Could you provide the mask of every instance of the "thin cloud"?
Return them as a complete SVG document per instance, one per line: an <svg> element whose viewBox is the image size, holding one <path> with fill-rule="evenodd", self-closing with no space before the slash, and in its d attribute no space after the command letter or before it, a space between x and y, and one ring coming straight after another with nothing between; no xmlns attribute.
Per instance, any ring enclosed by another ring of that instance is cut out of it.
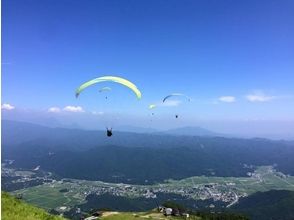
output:
<svg viewBox="0 0 294 220"><path fill-rule="evenodd" d="M92 111L92 114L95 115L104 115L104 112L101 111L97 112L96 111Z"/></svg>
<svg viewBox="0 0 294 220"><path fill-rule="evenodd" d="M266 95L261 91L256 91L256 92L246 95L245 97L248 101L253 102L267 102L272 100L276 98L276 96L272 96Z"/></svg>
<svg viewBox="0 0 294 220"><path fill-rule="evenodd" d="M83 108L80 106L67 106L63 108L63 111L72 112L84 112Z"/></svg>
<svg viewBox="0 0 294 220"><path fill-rule="evenodd" d="M52 107L48 109L48 112L54 113L58 113L61 112L61 109L57 107Z"/></svg>
<svg viewBox="0 0 294 220"><path fill-rule="evenodd" d="M1 109L7 110L11 110L15 109L15 106L10 105L12 104L5 103L1 105Z"/></svg>
<svg viewBox="0 0 294 220"><path fill-rule="evenodd" d="M222 102L231 103L236 102L236 98L233 96L222 96L217 99Z"/></svg>

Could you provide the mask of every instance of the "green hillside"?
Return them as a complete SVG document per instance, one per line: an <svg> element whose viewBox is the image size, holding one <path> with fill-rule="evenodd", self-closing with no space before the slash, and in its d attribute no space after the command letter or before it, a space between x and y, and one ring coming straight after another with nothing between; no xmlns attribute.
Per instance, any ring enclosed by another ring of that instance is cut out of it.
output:
<svg viewBox="0 0 294 220"><path fill-rule="evenodd" d="M242 198L239 201L236 205L231 208L239 213L245 213L253 220L269 220L267 219L276 220L294 220L294 191L280 190L272 190L270 191L262 192L258 192L253 194L248 197Z"/></svg>
<svg viewBox="0 0 294 220"><path fill-rule="evenodd" d="M39 208L30 205L9 195L8 193L3 192L1 193L2 215L2 220L15 220L19 219L24 220L64 220L66 219L59 216L50 215L43 210ZM100 219L111 220L122 220L145 219L161 219L170 220L183 219L183 217L177 217L171 216L165 217L163 214L153 210L148 212L122 212L112 211L104 212ZM215 220L219 219L226 220L226 219L233 220L248 220L247 218L241 215L226 213L213 214L211 213L199 213L191 214L189 219L196 220Z"/></svg>
<svg viewBox="0 0 294 220"><path fill-rule="evenodd" d="M183 217L177 217L171 216L165 217L162 213L154 212L105 212L101 218L101 219L106 220L142 220L147 219L160 220L170 220L183 219ZM202 220L201 219L200 217L193 216L192 219L198 220Z"/></svg>
<svg viewBox="0 0 294 220"><path fill-rule="evenodd" d="M199 213L191 214L190 213L189 218L187 218L183 216L165 216L161 213L160 213L155 210L147 212L104 212L100 219L105 220L141 220L145 219L162 220L181 220L185 219L196 220L250 220L246 217L241 215L230 213L203 213L205 212Z"/></svg>
<svg viewBox="0 0 294 220"><path fill-rule="evenodd" d="M20 219L23 220L64 220L66 219L58 216L54 216L49 214L40 208L34 207L28 204L9 195L8 193L2 192L1 195L1 202L2 208L1 212L2 214L1 219L4 220Z"/></svg>

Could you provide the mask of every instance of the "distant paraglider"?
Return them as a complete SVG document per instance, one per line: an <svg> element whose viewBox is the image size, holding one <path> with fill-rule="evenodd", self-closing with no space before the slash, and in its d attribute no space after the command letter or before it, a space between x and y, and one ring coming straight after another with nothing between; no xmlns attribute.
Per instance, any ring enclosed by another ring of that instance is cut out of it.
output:
<svg viewBox="0 0 294 220"><path fill-rule="evenodd" d="M192 99L184 94L180 93L173 93L169 95L164 98L162 102L164 103L169 99L172 97L183 97L187 99L189 103L191 100ZM175 116L176 120L179 116L177 113Z"/></svg>
<svg viewBox="0 0 294 220"><path fill-rule="evenodd" d="M113 90L109 87L104 87L100 89L99 92L100 93L109 91ZM105 99L108 99L107 95L106 97L105 95Z"/></svg>
<svg viewBox="0 0 294 220"><path fill-rule="evenodd" d="M150 104L148 108L151 110L157 107L155 104ZM151 115L154 116L154 112L152 112ZM151 122L154 120L150 119Z"/></svg>
<svg viewBox="0 0 294 220"><path fill-rule="evenodd" d="M110 128L106 128L107 130L107 136L110 137L112 136L112 128L108 129Z"/></svg>
<svg viewBox="0 0 294 220"><path fill-rule="evenodd" d="M101 93L102 92L109 91L113 90L109 87L104 87L100 89L99 92Z"/></svg>

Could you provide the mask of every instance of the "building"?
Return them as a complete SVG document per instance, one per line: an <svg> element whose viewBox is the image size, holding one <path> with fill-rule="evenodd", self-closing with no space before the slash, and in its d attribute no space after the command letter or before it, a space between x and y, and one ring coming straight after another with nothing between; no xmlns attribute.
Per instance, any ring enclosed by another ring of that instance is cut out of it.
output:
<svg viewBox="0 0 294 220"><path fill-rule="evenodd" d="M169 216L172 215L173 209L171 208L164 208L163 212L165 216Z"/></svg>

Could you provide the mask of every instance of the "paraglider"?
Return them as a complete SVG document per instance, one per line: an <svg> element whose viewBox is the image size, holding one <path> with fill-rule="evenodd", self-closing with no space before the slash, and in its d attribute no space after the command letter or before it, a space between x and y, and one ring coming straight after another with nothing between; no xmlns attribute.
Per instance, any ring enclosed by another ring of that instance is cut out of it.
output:
<svg viewBox="0 0 294 220"><path fill-rule="evenodd" d="M150 110L155 108L157 106L154 104L150 104L149 107ZM153 117L154 113L154 112L152 112L151 114ZM151 119L151 121L152 121L152 120Z"/></svg>
<svg viewBox="0 0 294 220"><path fill-rule="evenodd" d="M175 97L180 96L185 97L190 103L191 100L192 99L184 94L180 93L173 93L169 95L164 98L162 102L165 103L165 101L172 97ZM176 120L179 116L177 113L175 116Z"/></svg>
<svg viewBox="0 0 294 220"><path fill-rule="evenodd" d="M104 87L100 89L99 92L100 93L108 91L109 91L113 90L109 87ZM107 95L106 97L105 95L105 99L108 99Z"/></svg>
<svg viewBox="0 0 294 220"><path fill-rule="evenodd" d="M107 136L110 137L112 136L112 128L108 129L110 128L106 128L107 130Z"/></svg>
<svg viewBox="0 0 294 220"><path fill-rule="evenodd" d="M78 98L81 92L87 88L97 83L106 82L112 82L120 84L130 89L136 95L137 99L141 99L142 96L140 91L135 84L128 80L120 77L112 76L102 76L88 81L84 83L78 87L75 93L76 98ZM107 130L107 136L110 137L113 135L112 130L112 128L106 128ZM109 87L104 87L100 89L99 92L109 91L112 89Z"/></svg>
<svg viewBox="0 0 294 220"><path fill-rule="evenodd" d="M158 107L154 104L150 104L148 108L151 110L155 108L156 107ZM154 112L152 112L151 115L154 116ZM152 118L150 121L152 122Z"/></svg>

